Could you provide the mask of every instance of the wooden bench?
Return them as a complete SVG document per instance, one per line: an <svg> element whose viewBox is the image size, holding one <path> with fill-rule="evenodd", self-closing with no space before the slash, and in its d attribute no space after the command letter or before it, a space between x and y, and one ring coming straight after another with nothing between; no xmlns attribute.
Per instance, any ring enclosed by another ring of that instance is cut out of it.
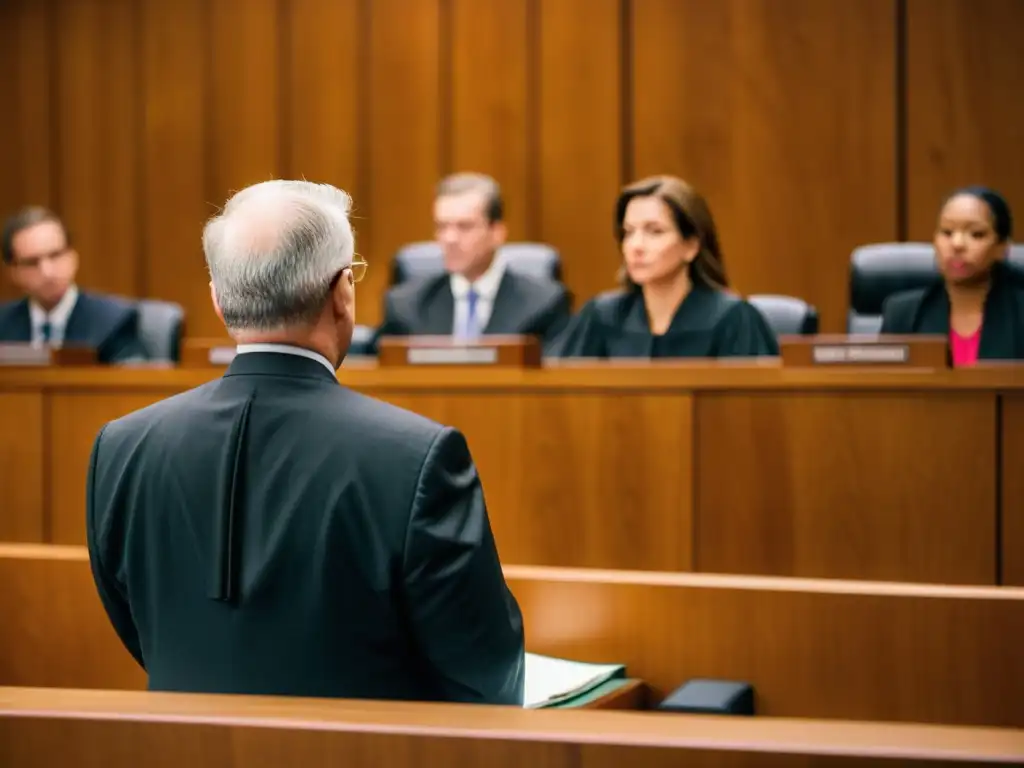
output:
<svg viewBox="0 0 1024 768"><path fill-rule="evenodd" d="M461 766L571 768L665 768L682 764L692 768L849 768L936 764L950 766L1020 763L1024 758L1024 732L1019 730L760 718L728 718L577 710L529 711L506 707L122 692L0 688L0 764L8 768L101 765L105 768L169 767L208 768L267 768L287 765L416 768L427 766Z"/></svg>
<svg viewBox="0 0 1024 768"><path fill-rule="evenodd" d="M654 701L692 677L716 677L748 681L756 688L758 713L778 717L802 717L1024 727L1024 657L1019 648L1024 632L1024 590L1005 588L963 588L840 581L603 571L506 566L506 577L524 612L528 648L534 652L586 661L627 663L627 673L652 685ZM0 614L6 623L0 635L0 685L122 689L143 689L146 680L111 629L95 592L84 548L37 545L0 545Z"/></svg>

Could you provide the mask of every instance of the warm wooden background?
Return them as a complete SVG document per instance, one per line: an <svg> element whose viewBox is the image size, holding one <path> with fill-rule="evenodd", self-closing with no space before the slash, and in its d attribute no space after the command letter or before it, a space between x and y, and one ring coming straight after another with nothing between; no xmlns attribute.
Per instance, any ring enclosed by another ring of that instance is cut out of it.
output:
<svg viewBox="0 0 1024 768"><path fill-rule="evenodd" d="M177 300L188 308L191 333L207 336L220 330L210 309L200 246L200 223L235 189L258 180L285 175L328 181L352 190L357 204L359 249L373 264L361 295L360 320L377 321L390 255L402 242L430 237L432 186L446 171L476 169L494 173L505 186L512 237L549 241L563 251L568 282L581 300L612 285L617 256L611 236L611 206L621 182L662 170L688 177L708 194L723 232L727 263L738 290L797 294L820 305L826 331L843 328L848 254L857 243L929 236L936 203L951 185L980 181L999 187L1024 211L1024 102L1014 97L1024 79L1024 3L1019 0L297 0L0 0L0 210L35 201L65 213L83 256L81 283L94 289Z"/></svg>

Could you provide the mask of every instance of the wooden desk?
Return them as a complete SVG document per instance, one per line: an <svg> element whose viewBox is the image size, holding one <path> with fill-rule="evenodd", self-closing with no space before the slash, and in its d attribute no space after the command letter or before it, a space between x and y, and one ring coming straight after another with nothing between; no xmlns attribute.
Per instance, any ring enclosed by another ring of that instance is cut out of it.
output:
<svg viewBox="0 0 1024 768"><path fill-rule="evenodd" d="M534 652L585 661L627 664L627 674L650 684L652 704L689 678L714 677L748 681L756 688L758 713L769 716L876 720L1024 727L1024 657L1019 648L1024 632L1024 590L1009 588L951 587L817 580L600 571L506 566L506 578L524 613L528 649ZM0 685L126 689L143 689L145 678L115 636L96 595L83 548L9 544L0 548L0 614L6 623L0 635Z"/></svg>
<svg viewBox="0 0 1024 768"><path fill-rule="evenodd" d="M369 365L341 369L344 384L464 430L479 466L503 560L528 564L980 584L1024 584L1024 483L1014 468L1024 447L1024 369L1015 368L936 372L785 369L762 365L665 364L574 365L538 370L377 369ZM94 370L0 370L0 500L0 540L83 543L85 473L93 437L104 422L220 375L216 370Z"/></svg>
<svg viewBox="0 0 1024 768"><path fill-rule="evenodd" d="M600 768L627 765L637 768L666 768L676 766L747 768L887 766L937 763L948 766L1018 763L1024 759L1024 732L1016 730L759 718L730 718L591 711L526 711L504 707L90 691L0 689L0 764L14 768L97 765L107 768L165 767L216 768L269 768L284 765L342 765L354 768L445 766Z"/></svg>

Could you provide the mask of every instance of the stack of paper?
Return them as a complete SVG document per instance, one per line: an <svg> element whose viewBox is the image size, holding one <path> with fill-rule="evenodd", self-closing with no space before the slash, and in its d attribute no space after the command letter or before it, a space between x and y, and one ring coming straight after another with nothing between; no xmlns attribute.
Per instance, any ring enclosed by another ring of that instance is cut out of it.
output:
<svg viewBox="0 0 1024 768"><path fill-rule="evenodd" d="M615 677L624 675L625 667L620 664L595 664L572 661L526 653L526 664L524 708L540 708L555 705L581 695Z"/></svg>

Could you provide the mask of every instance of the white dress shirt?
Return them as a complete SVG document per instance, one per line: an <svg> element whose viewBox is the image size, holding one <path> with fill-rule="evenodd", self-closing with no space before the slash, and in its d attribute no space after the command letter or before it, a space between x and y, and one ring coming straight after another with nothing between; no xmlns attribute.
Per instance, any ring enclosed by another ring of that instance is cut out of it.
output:
<svg viewBox="0 0 1024 768"><path fill-rule="evenodd" d="M312 350L292 345L273 343L248 343L237 345L235 354L258 353L268 352L286 354L302 357L318 362L325 366L332 376L337 376L336 371L326 357L319 353Z"/></svg>
<svg viewBox="0 0 1024 768"><path fill-rule="evenodd" d="M489 322L493 309L494 300L498 291L505 269L504 263L497 255L485 273L472 283L460 274L451 274L450 285L454 300L454 311L453 334L458 337L481 335ZM474 317L475 333L467 333L467 322L469 314L469 306L468 295L471 287L477 294Z"/></svg>
<svg viewBox="0 0 1024 768"><path fill-rule="evenodd" d="M33 345L42 346L45 342L43 328L47 322L50 326L50 334L49 345L58 348L62 346L64 339L68 320L77 302L79 292L76 286L72 285L67 290L63 296L53 309L48 312L33 300L29 300L29 307L31 327L31 341Z"/></svg>

